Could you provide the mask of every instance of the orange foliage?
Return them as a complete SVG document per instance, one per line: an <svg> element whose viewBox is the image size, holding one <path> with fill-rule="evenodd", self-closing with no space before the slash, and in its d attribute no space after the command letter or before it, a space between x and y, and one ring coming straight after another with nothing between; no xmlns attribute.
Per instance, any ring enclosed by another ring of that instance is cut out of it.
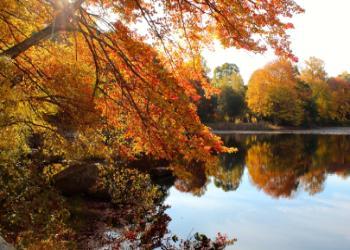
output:
<svg viewBox="0 0 350 250"><path fill-rule="evenodd" d="M265 67L254 72L248 84L247 99L248 107L256 114L260 117L269 119L279 123L293 125L298 125L302 122L303 112L302 105L298 98L297 85L297 78L293 66L289 61L283 60L279 60L265 66Z"/></svg>
<svg viewBox="0 0 350 250"><path fill-rule="evenodd" d="M276 53L296 60L290 49L286 30L293 26L284 20L304 11L293 0L253 1L228 1L218 0L212 1L174 0L160 1L127 0L117 1L108 0L44 1L25 1L5 0L0 3L0 22L1 50L0 57L10 57L13 70L11 75L1 73L1 79L16 86L16 92L24 93L25 104L30 106L37 119L41 119L41 127L59 124L57 117L66 117L59 120L64 123L70 122L75 129L74 134L91 147L107 151L130 157L140 153L150 154L156 157L171 159L182 156L187 160L205 160L212 151L227 151L218 137L212 134L208 128L200 123L193 101L198 99L198 94L192 80L196 80L209 92L210 88L202 74L199 53L204 46L210 45L214 38L219 39L225 47L232 46L258 52L264 52L268 45L274 49ZM42 109L43 103L48 104L49 108Z"/></svg>
<svg viewBox="0 0 350 250"><path fill-rule="evenodd" d="M342 122L350 120L350 82L340 77L335 77L337 78L332 78L328 80L328 84L330 88L332 104L330 111L331 119L333 120Z"/></svg>

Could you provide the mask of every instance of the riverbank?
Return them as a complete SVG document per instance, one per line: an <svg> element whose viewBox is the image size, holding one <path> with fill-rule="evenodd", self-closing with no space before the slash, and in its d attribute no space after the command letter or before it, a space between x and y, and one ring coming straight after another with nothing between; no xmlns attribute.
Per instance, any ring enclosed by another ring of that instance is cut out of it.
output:
<svg viewBox="0 0 350 250"><path fill-rule="evenodd" d="M346 127L314 127L310 128L296 127L289 127L277 126L266 123L243 123L239 124L227 123L216 123L214 124L207 124L207 126L211 127L215 134L309 134L332 135L350 135L350 126Z"/></svg>
<svg viewBox="0 0 350 250"><path fill-rule="evenodd" d="M207 123L206 125L213 129L214 130L221 130L225 131L228 130L260 130L258 131L265 130L278 130L282 128L283 127L273 125L266 122L252 123L242 123L222 122L216 122L214 123Z"/></svg>

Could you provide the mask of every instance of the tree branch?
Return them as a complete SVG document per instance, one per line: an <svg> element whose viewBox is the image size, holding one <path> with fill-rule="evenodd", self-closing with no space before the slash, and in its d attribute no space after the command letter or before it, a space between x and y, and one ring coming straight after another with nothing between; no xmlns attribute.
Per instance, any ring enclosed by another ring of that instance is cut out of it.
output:
<svg viewBox="0 0 350 250"><path fill-rule="evenodd" d="M56 16L52 23L43 29L35 33L23 41L17 44L1 53L0 52L0 57L5 56L9 57L13 59L31 47L48 38L54 34L60 31L70 31L72 27L71 22L75 12L82 4L86 0L77 0L73 3L68 5L62 10L60 14Z"/></svg>

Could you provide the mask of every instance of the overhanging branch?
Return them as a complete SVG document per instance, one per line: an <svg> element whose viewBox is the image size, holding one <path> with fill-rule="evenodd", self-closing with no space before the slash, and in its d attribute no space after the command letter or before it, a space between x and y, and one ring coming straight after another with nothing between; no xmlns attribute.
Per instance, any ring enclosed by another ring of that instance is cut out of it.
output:
<svg viewBox="0 0 350 250"><path fill-rule="evenodd" d="M53 22L43 29L35 33L23 41L6 50L0 54L0 56L6 56L11 58L15 58L22 53L31 47L48 38L54 34L60 31L70 31L72 28L72 24L71 22L74 16L75 11L80 7L84 0L77 0L73 3L68 5L63 9L59 15L57 15Z"/></svg>

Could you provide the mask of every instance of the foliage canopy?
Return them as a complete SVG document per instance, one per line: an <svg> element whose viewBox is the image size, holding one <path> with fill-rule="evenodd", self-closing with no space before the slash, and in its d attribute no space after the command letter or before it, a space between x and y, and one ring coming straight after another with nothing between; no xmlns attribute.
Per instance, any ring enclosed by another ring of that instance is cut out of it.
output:
<svg viewBox="0 0 350 250"><path fill-rule="evenodd" d="M157 157L175 159L179 154L188 159L203 160L210 151L225 151L219 139L200 123L193 102L200 97L190 80L197 79L209 94L210 88L202 74L199 52L215 38L227 47L232 46L262 53L269 45L279 55L295 59L290 50L286 30L293 26L284 20L304 11L292 0L256 1L217 0L213 1L173 0L162 1L124 0L120 1L106 0L55 0L25 1L5 0L0 3L1 94L17 115L2 117L1 126L16 126L20 124L33 129L46 129L55 135L50 135L51 140L57 138L55 145L64 144L64 140L68 138L77 140L94 154L108 155L112 153L128 157L141 153L151 154ZM19 104L13 104L14 97Z"/></svg>

